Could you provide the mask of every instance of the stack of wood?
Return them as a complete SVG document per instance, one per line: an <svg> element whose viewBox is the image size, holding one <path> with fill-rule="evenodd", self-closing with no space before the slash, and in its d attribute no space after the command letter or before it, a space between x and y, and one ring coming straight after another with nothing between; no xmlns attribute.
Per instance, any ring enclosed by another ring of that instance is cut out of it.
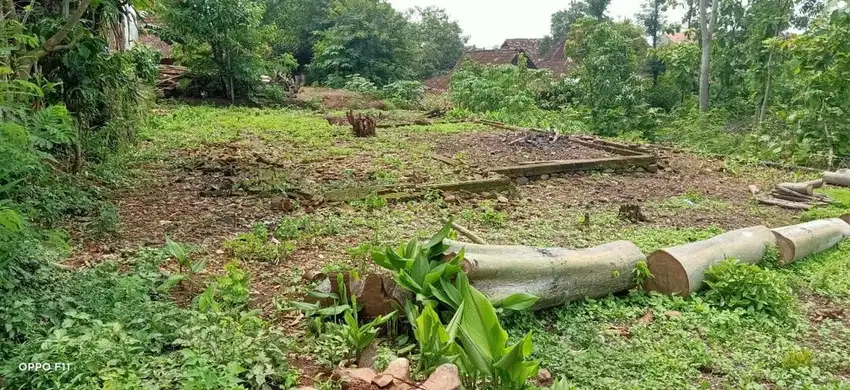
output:
<svg viewBox="0 0 850 390"><path fill-rule="evenodd" d="M813 180L813 181L797 183L783 183L777 184L768 196L758 196L758 188L754 186L750 186L750 190L760 203L779 206L785 208L796 210L808 210L815 206L829 204L833 202L828 196L814 193L814 189L823 187L824 180Z"/></svg>
<svg viewBox="0 0 850 390"><path fill-rule="evenodd" d="M161 65L158 66L158 81L157 85L161 90L170 91L178 88L180 79L188 70L186 67L173 65Z"/></svg>
<svg viewBox="0 0 850 390"><path fill-rule="evenodd" d="M376 120L372 117L368 115L365 116L361 114L354 115L353 111L348 111L346 114L349 124L351 124L354 133L356 137L371 137L376 135Z"/></svg>
<svg viewBox="0 0 850 390"><path fill-rule="evenodd" d="M850 187L850 169L843 168L835 172L825 172L823 181L827 183L827 184L846 187Z"/></svg>

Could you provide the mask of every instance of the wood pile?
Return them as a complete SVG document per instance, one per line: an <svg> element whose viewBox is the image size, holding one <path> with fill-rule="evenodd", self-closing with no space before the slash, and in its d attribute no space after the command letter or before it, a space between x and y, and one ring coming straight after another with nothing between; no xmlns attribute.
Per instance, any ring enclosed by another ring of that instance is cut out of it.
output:
<svg viewBox="0 0 850 390"><path fill-rule="evenodd" d="M158 66L158 81L157 85L161 90L170 91L177 89L179 85L179 82L182 77L188 70L186 67L173 65L161 65Z"/></svg>
<svg viewBox="0 0 850 390"><path fill-rule="evenodd" d="M759 191L756 186L750 186L750 190L755 198L762 204L774 205L785 208L795 210L808 210L815 206L829 204L833 202L828 196L814 193L814 189L823 187L824 180L813 180L813 181L797 183L781 183L776 185L769 195L761 196L758 195Z"/></svg>

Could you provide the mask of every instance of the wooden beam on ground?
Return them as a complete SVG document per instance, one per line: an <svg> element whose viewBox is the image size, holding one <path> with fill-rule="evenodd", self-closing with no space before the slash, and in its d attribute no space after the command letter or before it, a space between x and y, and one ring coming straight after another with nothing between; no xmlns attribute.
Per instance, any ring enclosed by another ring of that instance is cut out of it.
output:
<svg viewBox="0 0 850 390"><path fill-rule="evenodd" d="M433 190L451 192L470 192L475 193L492 191L493 192L506 191L514 188L514 182L505 178L492 178L487 179L436 184L417 185L405 186L383 186L359 187L330 191L323 195L325 200L331 202L344 202L364 199L374 193L386 198L396 200L408 200L423 196L429 191Z"/></svg>
<svg viewBox="0 0 850 390"><path fill-rule="evenodd" d="M633 150L625 146L622 146L610 143L603 143L598 140L592 141L586 141L574 137L569 139L571 142L587 147L608 152L619 155L628 156L644 155L649 153Z"/></svg>
<svg viewBox="0 0 850 390"><path fill-rule="evenodd" d="M451 166L456 166L460 165L460 162L452 158L443 155L437 154L430 154L429 156L430 158L444 163Z"/></svg>
<svg viewBox="0 0 850 390"><path fill-rule="evenodd" d="M581 171L613 169L617 169L631 167L647 167L656 163L656 157L651 155L641 155L637 156L627 156L597 159L573 160L563 160L494 168L489 171L513 178L523 176L527 176L531 177L546 174Z"/></svg>

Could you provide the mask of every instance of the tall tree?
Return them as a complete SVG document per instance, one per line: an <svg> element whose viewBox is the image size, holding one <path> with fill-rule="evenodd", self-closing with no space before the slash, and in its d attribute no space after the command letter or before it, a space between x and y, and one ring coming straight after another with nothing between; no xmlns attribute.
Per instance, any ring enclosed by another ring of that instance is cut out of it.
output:
<svg viewBox="0 0 850 390"><path fill-rule="evenodd" d="M608 19L605 14L610 4L611 0L585 0L586 8L588 16L590 16L600 21Z"/></svg>
<svg viewBox="0 0 850 390"><path fill-rule="evenodd" d="M611 0L571 0L568 8L558 11L551 16L551 35L554 41L558 41L567 36L572 25L580 19L587 17L591 17L599 21L606 20L605 12L610 4Z"/></svg>
<svg viewBox="0 0 850 390"><path fill-rule="evenodd" d="M706 113L709 109L709 95L710 61L712 41L711 32L711 24L709 19L708 10L710 0L699 0L699 14L701 37L701 48L702 52L701 57L700 84L700 110ZM712 12L713 15L718 12ZM714 11L717 11L715 6Z"/></svg>
<svg viewBox="0 0 850 390"><path fill-rule="evenodd" d="M328 28L328 16L332 0L269 0L264 20L264 24L275 24L279 30L279 38L275 44L275 50L280 53L291 53L302 67L311 62L313 57L313 47L318 38L318 32Z"/></svg>
<svg viewBox="0 0 850 390"><path fill-rule="evenodd" d="M637 19L641 22L650 40L652 49L657 49L661 33L666 29L667 21L665 14L669 5L669 0L646 0L642 5L641 12L637 14ZM662 64L654 53L648 60L650 72L653 80L653 85L657 85L659 75L662 69Z"/></svg>
<svg viewBox="0 0 850 390"><path fill-rule="evenodd" d="M416 8L412 10L409 15L413 22L414 36L418 49L416 65L416 77L422 80L453 68L464 52L468 37L463 35L463 31L457 21L451 20L445 10L436 7Z"/></svg>
<svg viewBox="0 0 850 390"><path fill-rule="evenodd" d="M399 13L383 0L335 0L331 8L328 20L330 27L319 33L319 39L314 46L314 60L310 67L311 79L325 82L329 75L340 77L358 74L379 85L383 85L398 80L408 79L412 77L416 52L413 28L403 14Z"/></svg>

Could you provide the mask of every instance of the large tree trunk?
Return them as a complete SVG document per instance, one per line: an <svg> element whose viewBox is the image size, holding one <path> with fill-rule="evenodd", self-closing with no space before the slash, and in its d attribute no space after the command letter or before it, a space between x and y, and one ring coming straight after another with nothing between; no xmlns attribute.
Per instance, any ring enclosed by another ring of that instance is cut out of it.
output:
<svg viewBox="0 0 850 390"><path fill-rule="evenodd" d="M826 184L848 187L850 187L850 173L832 172L825 172L824 175L824 179L823 179Z"/></svg>
<svg viewBox="0 0 850 390"><path fill-rule="evenodd" d="M709 87L711 46L711 28L707 12L710 0L699 0L699 16L701 32L701 44L702 48L701 59L700 84L700 111L705 112L709 110ZM712 9L712 13L716 13L716 9Z"/></svg>
<svg viewBox="0 0 850 390"><path fill-rule="evenodd" d="M733 257L744 263L753 264L760 262L764 256L767 247L775 244L774 234L765 226L757 226L726 233L705 241L701 241L681 246L668 248L656 251L649 256L648 265L653 276L647 283L647 289L667 294L687 295L701 289L704 285L705 273L710 266L729 258Z"/></svg>
<svg viewBox="0 0 850 390"><path fill-rule="evenodd" d="M784 265L801 259L813 254L817 254L833 247L850 236L850 225L841 219L836 219L819 220L797 225L773 229L780 253L780 264Z"/></svg>
<svg viewBox="0 0 850 390"><path fill-rule="evenodd" d="M586 298L597 298L628 289L633 286L633 272L637 263L646 259L641 250L629 241L618 241L590 249L574 250L559 248L543 248L524 246L478 245L446 240L446 244L451 245L450 251L456 252L465 247L466 259L465 270L474 286L495 303L514 293L529 293L539 297L535 309L551 307Z"/></svg>

